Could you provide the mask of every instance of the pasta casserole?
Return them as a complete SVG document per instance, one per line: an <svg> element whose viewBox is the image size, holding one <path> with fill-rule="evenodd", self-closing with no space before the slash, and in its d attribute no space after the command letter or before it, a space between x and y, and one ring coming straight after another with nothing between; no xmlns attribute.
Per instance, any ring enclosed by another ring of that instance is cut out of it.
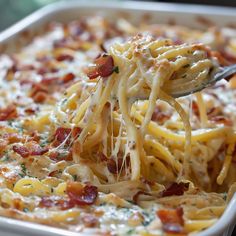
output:
<svg viewBox="0 0 236 236"><path fill-rule="evenodd" d="M0 215L94 235L192 235L213 225L222 215L236 188L236 77L234 76L200 92L179 98L180 93L198 86L216 74L221 67L236 63L236 30L230 27L220 28L213 26L206 32L177 25L148 24L144 21L137 25L133 25L126 19L121 17L113 22L98 14L67 23L55 22L48 24L46 32L42 35L35 37L31 43L16 53L0 55L0 186Z"/></svg>

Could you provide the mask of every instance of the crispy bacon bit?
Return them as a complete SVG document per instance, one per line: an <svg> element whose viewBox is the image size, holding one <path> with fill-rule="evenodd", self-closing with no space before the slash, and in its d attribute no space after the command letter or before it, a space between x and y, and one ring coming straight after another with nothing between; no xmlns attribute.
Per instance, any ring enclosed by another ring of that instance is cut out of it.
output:
<svg viewBox="0 0 236 236"><path fill-rule="evenodd" d="M66 191L70 199L77 205L81 206L90 205L94 203L98 195L98 191L96 186L88 185L87 185L83 187L80 183L76 182L69 182L67 185Z"/></svg>
<svg viewBox="0 0 236 236"><path fill-rule="evenodd" d="M34 101L34 102L38 103L42 103L46 100L48 95L48 91L47 87L41 84L33 84L32 87L30 94L30 96Z"/></svg>
<svg viewBox="0 0 236 236"><path fill-rule="evenodd" d="M183 195L185 191L187 191L189 187L189 183L182 183L184 182L177 183L176 182L172 183L167 189L162 192L162 197L170 196L175 195Z"/></svg>
<svg viewBox="0 0 236 236"><path fill-rule="evenodd" d="M160 219L163 225L163 228L164 232L172 234L184 234L185 232L183 226L184 226L183 213L183 209L180 207L176 209L162 209L157 211L157 215Z"/></svg>
<svg viewBox="0 0 236 236"><path fill-rule="evenodd" d="M69 199L64 199L59 197L51 196L43 196L39 204L39 207L44 208L58 207L62 210L66 210L74 207L75 205L76 204Z"/></svg>
<svg viewBox="0 0 236 236"><path fill-rule="evenodd" d="M47 93L43 92L39 91L41 92L39 92L34 96L33 97L34 102L39 103L43 103L47 98Z"/></svg>
<svg viewBox="0 0 236 236"><path fill-rule="evenodd" d="M59 153L56 151L50 151L49 156L51 160L55 161L59 161L59 157L58 159Z"/></svg>
<svg viewBox="0 0 236 236"><path fill-rule="evenodd" d="M118 158L117 161L117 163L113 158L109 158L111 159L108 159L107 163L107 167L110 172L110 173L114 174L118 174L120 171L122 167L123 161L123 159L122 158Z"/></svg>
<svg viewBox="0 0 236 236"><path fill-rule="evenodd" d="M192 101L192 110L194 114L198 117L199 117L199 113L200 115L199 110L199 109L198 105L196 101Z"/></svg>
<svg viewBox="0 0 236 236"><path fill-rule="evenodd" d="M149 195L150 197L150 194L146 192L142 191L138 191L133 197L133 202L136 204L138 204L139 196L142 195Z"/></svg>
<svg viewBox="0 0 236 236"><path fill-rule="evenodd" d="M29 157L30 153L30 151L28 150L29 149L23 146L15 145L13 147L14 152L18 153L21 157L25 158Z"/></svg>
<svg viewBox="0 0 236 236"><path fill-rule="evenodd" d="M82 216L81 220L82 220L84 226L90 228L92 228L98 226L98 218L91 214L84 214L86 215Z"/></svg>
<svg viewBox="0 0 236 236"><path fill-rule="evenodd" d="M34 141L38 143L40 140L40 135L36 132L38 131L33 131L30 135L30 139L28 140L33 141Z"/></svg>
<svg viewBox="0 0 236 236"><path fill-rule="evenodd" d="M58 72L58 69L56 68L50 68L46 66L43 67L38 69L37 73L41 75L43 75L47 73L54 73Z"/></svg>
<svg viewBox="0 0 236 236"><path fill-rule="evenodd" d="M17 113L16 106L12 104L13 105L10 105L5 108L0 109L0 121L4 121L13 119L17 117Z"/></svg>
<svg viewBox="0 0 236 236"><path fill-rule="evenodd" d="M95 59L95 66L92 66L88 68L87 77L88 75L89 79L94 79L98 77L99 76L103 77L107 77L111 75L113 72L114 66L114 62L112 57L108 55L105 54L99 57L100 58Z"/></svg>
<svg viewBox="0 0 236 236"><path fill-rule="evenodd" d="M32 115L35 114L38 109L33 107L29 107L24 110L26 114L27 113L28 115Z"/></svg>
<svg viewBox="0 0 236 236"><path fill-rule="evenodd" d="M82 130L80 127L75 127L72 129L72 133L71 134L73 139L74 137L76 139L78 137Z"/></svg>
<svg viewBox="0 0 236 236"><path fill-rule="evenodd" d="M13 200L13 204L14 208L20 210L21 209L23 204L22 205L22 200L18 198L14 199Z"/></svg>
<svg viewBox="0 0 236 236"><path fill-rule="evenodd" d="M54 137L53 145L56 146L60 145L62 143L66 140L66 144L69 145L71 141L71 138L67 136L71 135L72 138L76 139L81 132L81 128L77 127L72 128L74 129L68 128L59 127L56 131Z"/></svg>
<svg viewBox="0 0 236 236"><path fill-rule="evenodd" d="M56 170L51 172L47 175L50 177L56 177L59 172L60 171Z"/></svg>
<svg viewBox="0 0 236 236"><path fill-rule="evenodd" d="M223 116L222 116L218 115L220 116L215 116L210 118L210 120L214 122L215 123L220 124L224 124L226 126L232 126L233 124L232 120L230 120L230 119Z"/></svg>
<svg viewBox="0 0 236 236"><path fill-rule="evenodd" d="M40 156L48 152L49 150L49 149L45 147L41 147L40 145L34 145L30 153L31 155Z"/></svg>
<svg viewBox="0 0 236 236"><path fill-rule="evenodd" d="M41 84L45 86L45 85L47 86L50 85L48 86L53 85L54 85L58 83L59 77L55 77L57 76L53 77L45 77L41 80Z"/></svg>
<svg viewBox="0 0 236 236"><path fill-rule="evenodd" d="M32 155L36 156L45 154L49 149L45 147L46 148L43 148L35 142L29 142L24 145L26 146L15 145L13 146L13 150L24 158L26 158L31 155Z"/></svg>
<svg viewBox="0 0 236 236"><path fill-rule="evenodd" d="M57 146L64 142L68 137L70 135L71 131L71 129L70 128L66 128L61 127L57 128L57 129L55 133L54 144L53 142L54 146ZM68 144L69 144L69 139L65 142Z"/></svg>
<svg viewBox="0 0 236 236"><path fill-rule="evenodd" d="M75 58L71 55L67 54L62 54L58 56L57 55L56 60L60 62L63 61L73 61L74 59Z"/></svg>
<svg viewBox="0 0 236 236"><path fill-rule="evenodd" d="M61 79L62 83L67 83L75 79L75 75L72 73L67 73L69 74L65 74Z"/></svg>

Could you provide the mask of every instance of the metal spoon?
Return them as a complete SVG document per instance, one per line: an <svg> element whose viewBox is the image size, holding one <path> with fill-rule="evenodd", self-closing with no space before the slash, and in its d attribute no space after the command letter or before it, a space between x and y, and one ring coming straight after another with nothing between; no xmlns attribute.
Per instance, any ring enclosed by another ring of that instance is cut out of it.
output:
<svg viewBox="0 0 236 236"><path fill-rule="evenodd" d="M210 79L199 84L195 81L187 82L184 87L188 87L188 89L183 89L185 90L178 89L178 91L170 91L168 94L175 98L176 98L189 95L202 90L205 88L210 86L214 84L218 81L223 79L227 79L230 76L236 73L236 64L234 64L229 66L220 68L220 70L213 76Z"/></svg>

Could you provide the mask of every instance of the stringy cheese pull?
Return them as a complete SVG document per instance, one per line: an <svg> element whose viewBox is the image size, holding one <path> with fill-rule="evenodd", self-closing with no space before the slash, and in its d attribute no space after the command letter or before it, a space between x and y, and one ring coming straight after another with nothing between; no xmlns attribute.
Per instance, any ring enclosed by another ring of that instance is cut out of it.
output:
<svg viewBox="0 0 236 236"><path fill-rule="evenodd" d="M87 74L90 81L89 93L85 97L81 96L84 90L80 88L84 85L78 84L81 94L76 96L78 100L75 111L71 112L72 116L63 123L72 122L71 126L78 126L83 129L78 138L79 151L78 156L90 148L106 143L110 143L109 147L107 146L105 152L108 157L112 157L118 166L118 153L122 153L122 157L123 161L121 169L126 168L125 164L127 157L130 157L131 170L126 172L126 177L136 181L143 175L148 172L148 164L145 151L143 147L148 125L150 122L158 99L164 100L178 112L184 124L186 135L184 166L182 169L181 174L188 176L189 168L189 158L191 154L191 127L189 121L188 116L184 110L171 96L177 91L189 87L189 83L201 83L209 78L210 74L216 70L216 60L210 57L208 49L202 45L174 45L169 39L160 39L154 40L151 36L145 35L138 35L122 43L115 43L110 47L109 54L105 54L95 59L94 64L87 68ZM148 106L142 123L138 125L131 116L131 108L136 101L141 101L148 100ZM68 105L73 103L70 101L75 98L72 93L69 100L61 106L57 108L58 112L54 112L53 117L60 121L57 117L66 117L68 112ZM124 123L124 126L120 126L119 136L114 140L114 129L108 131L109 127L113 125L113 117L115 112L118 112L120 124ZM126 143L123 147L121 140ZM78 159L73 158L77 163Z"/></svg>

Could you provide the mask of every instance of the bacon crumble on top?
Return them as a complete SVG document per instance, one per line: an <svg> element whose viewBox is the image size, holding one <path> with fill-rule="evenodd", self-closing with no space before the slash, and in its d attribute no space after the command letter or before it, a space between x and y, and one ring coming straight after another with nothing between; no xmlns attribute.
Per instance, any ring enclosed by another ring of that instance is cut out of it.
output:
<svg viewBox="0 0 236 236"><path fill-rule="evenodd" d="M87 68L87 75L89 78L90 79L94 79L98 77L99 76L104 77L102 78L110 76L113 72L119 73L118 67L114 67L114 62L112 56L105 54L102 55L95 59L94 64L96 64Z"/></svg>
<svg viewBox="0 0 236 236"><path fill-rule="evenodd" d="M57 196L43 196L39 204L39 207L44 208L58 207L62 210L66 210L74 207L75 205L75 203L69 199L67 199Z"/></svg>
<svg viewBox="0 0 236 236"><path fill-rule="evenodd" d="M82 130L78 127L74 127L73 129L69 128L58 127L55 132L54 136L54 140L52 144L52 145L56 147L58 146L66 140L66 145L70 145L69 144L74 141L70 139L76 139L78 137Z"/></svg>
<svg viewBox="0 0 236 236"><path fill-rule="evenodd" d="M189 183L182 183L184 182L177 183L175 182L173 183L162 192L162 197L173 196L173 195L177 195L179 196L185 194L183 193L189 189Z"/></svg>
<svg viewBox="0 0 236 236"><path fill-rule="evenodd" d="M94 203L95 202L98 195L98 190L96 186L89 185L85 185L84 187L78 182L68 182L67 185L66 192L69 198L77 205L81 206L90 205Z"/></svg>
<svg viewBox="0 0 236 236"><path fill-rule="evenodd" d="M17 118L18 114L17 115L17 110L15 105L11 104L4 108L0 108L0 121L5 121L10 120L16 118Z"/></svg>
<svg viewBox="0 0 236 236"><path fill-rule="evenodd" d="M19 154L21 157L26 158L32 155L33 156L40 156L48 152L50 150L46 147L42 147L38 144L35 142L29 142L25 144L24 145L24 146L18 144L13 146L13 151Z"/></svg>
<svg viewBox="0 0 236 236"><path fill-rule="evenodd" d="M185 232L183 226L184 226L183 211L182 207L179 207L175 209L161 209L157 211L157 215L160 219L162 223L163 226L162 227L164 232L172 234L178 234L185 235Z"/></svg>

